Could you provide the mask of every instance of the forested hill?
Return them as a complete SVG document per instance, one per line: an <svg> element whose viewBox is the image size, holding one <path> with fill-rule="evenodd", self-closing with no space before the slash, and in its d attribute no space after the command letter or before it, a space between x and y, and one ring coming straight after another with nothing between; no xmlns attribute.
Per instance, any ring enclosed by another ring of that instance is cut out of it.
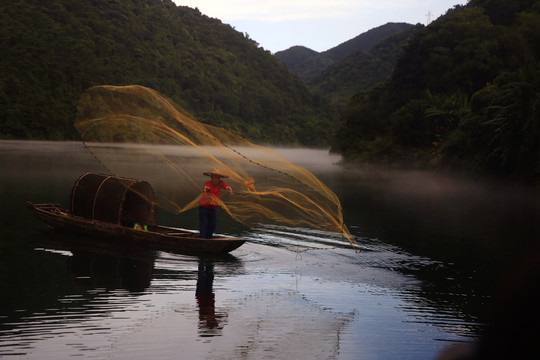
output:
<svg viewBox="0 0 540 360"><path fill-rule="evenodd" d="M431 166L490 173L540 183L540 33L537 28L540 23L540 0L472 0L465 6L458 6L416 33L405 48L389 80L356 94L345 112L343 125L338 133L333 148L350 160L412 166Z"/></svg>
<svg viewBox="0 0 540 360"><path fill-rule="evenodd" d="M248 37L218 20L203 15L196 9L177 6L170 0L25 0L21 1L1 1L0 6L0 101L0 138L41 139L77 139L77 134L73 126L78 98L85 89L94 85L140 85L149 87L161 92L191 112L201 121L229 129L254 141L261 142L313 145L327 145L336 126L332 123L332 116L309 91L279 60Z"/></svg>
<svg viewBox="0 0 540 360"><path fill-rule="evenodd" d="M349 102L353 95L359 91L368 89L375 84L390 77L394 69L398 59L403 54L403 50L414 34L425 26L418 24L392 35L372 46L369 51L360 51L346 57L340 61L334 63L326 68L310 83L310 87L319 93L331 103L338 111L342 111Z"/></svg>
<svg viewBox="0 0 540 360"><path fill-rule="evenodd" d="M335 47L320 53L310 49L300 46L295 46L283 51L274 53L290 70L306 83L311 83L323 70L353 54L361 52L369 52L373 46L392 35L408 29L413 25L405 23L387 23L357 36Z"/></svg>

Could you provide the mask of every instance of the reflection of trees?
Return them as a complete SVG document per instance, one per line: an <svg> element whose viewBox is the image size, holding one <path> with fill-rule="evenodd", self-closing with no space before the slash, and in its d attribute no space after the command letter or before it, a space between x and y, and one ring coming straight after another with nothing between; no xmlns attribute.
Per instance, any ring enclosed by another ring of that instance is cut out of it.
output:
<svg viewBox="0 0 540 360"><path fill-rule="evenodd" d="M199 335L203 337L219 336L223 327L220 323L220 321L226 314L221 314L215 312L215 295L213 291L214 267L213 262L200 257L198 267L198 275L195 295L199 309Z"/></svg>

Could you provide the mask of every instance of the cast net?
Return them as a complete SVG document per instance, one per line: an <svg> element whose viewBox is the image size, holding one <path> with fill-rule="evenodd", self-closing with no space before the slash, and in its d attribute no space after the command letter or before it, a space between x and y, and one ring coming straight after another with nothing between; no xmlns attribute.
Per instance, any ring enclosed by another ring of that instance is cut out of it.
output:
<svg viewBox="0 0 540 360"><path fill-rule="evenodd" d="M220 206L237 221L251 228L258 228L269 224L274 225L317 229L343 234L354 248L354 242L343 220L341 204L335 193L309 171L289 161L276 151L252 143L224 129L200 123L189 113L155 90L139 86L96 86L87 90L80 98L75 126L79 132L86 146L113 175L145 180L151 183L156 192L156 205L176 215L198 206L204 182L210 179L202 173L216 169L230 176L225 180L235 191L232 197L224 190L218 201Z"/></svg>

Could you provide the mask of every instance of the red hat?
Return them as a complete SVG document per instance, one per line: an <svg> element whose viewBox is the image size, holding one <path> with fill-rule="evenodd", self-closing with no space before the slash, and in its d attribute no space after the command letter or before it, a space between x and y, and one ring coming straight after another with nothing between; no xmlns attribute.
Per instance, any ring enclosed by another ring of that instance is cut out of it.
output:
<svg viewBox="0 0 540 360"><path fill-rule="evenodd" d="M212 170L214 171L204 172L203 175L210 176L217 176L225 178L226 178L230 177L228 175L223 173L219 170L217 169Z"/></svg>

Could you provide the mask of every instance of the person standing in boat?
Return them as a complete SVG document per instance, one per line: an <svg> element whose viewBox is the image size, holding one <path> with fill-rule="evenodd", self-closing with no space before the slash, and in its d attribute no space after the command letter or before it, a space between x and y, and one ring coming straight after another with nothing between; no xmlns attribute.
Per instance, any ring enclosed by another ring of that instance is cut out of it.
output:
<svg viewBox="0 0 540 360"><path fill-rule="evenodd" d="M221 179L229 176L217 170L214 170L210 172L204 172L203 174L211 177L211 180L205 182L203 189L203 193L199 201L200 204L199 209L199 218L200 238L212 238L214 232L216 227L216 209L218 206L218 200L221 189L225 189L232 195L234 194L232 188Z"/></svg>

